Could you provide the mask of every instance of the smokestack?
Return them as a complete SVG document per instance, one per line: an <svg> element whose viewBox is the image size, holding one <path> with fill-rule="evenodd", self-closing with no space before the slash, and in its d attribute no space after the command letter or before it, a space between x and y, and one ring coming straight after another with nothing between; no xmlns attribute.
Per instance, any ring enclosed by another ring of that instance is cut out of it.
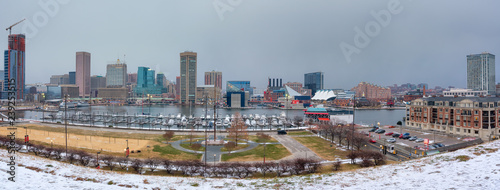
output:
<svg viewBox="0 0 500 190"><path fill-rule="evenodd" d="M268 83L268 87L271 87L271 80L272 79L268 78L269 82Z"/></svg>
<svg viewBox="0 0 500 190"><path fill-rule="evenodd" d="M272 81L273 79L273 86L271 87L275 87L276 83L276 79L273 78Z"/></svg>
<svg viewBox="0 0 500 190"><path fill-rule="evenodd" d="M282 85L282 79L280 79L280 87L284 87Z"/></svg>
<svg viewBox="0 0 500 190"><path fill-rule="evenodd" d="M426 92L426 86L424 84L423 89L423 97L425 97L425 92L426 94L425 90Z"/></svg>

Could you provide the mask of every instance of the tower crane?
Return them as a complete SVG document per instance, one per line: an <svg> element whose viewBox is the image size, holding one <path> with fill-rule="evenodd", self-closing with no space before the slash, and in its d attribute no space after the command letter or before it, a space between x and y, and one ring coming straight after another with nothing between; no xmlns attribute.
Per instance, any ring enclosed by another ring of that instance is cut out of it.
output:
<svg viewBox="0 0 500 190"><path fill-rule="evenodd" d="M11 35L11 31L12 27L13 27L22 22L27 19L24 19L26 18L23 19L20 21L6 28L6 30L9 30L9 35Z"/></svg>

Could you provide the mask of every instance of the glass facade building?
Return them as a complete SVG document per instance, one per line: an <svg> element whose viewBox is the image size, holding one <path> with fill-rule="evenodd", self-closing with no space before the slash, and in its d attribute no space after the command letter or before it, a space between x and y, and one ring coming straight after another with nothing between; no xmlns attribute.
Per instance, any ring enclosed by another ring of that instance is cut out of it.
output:
<svg viewBox="0 0 500 190"><path fill-rule="evenodd" d="M316 92L316 91L320 90L324 88L324 77L322 72L315 72L313 73L306 73L304 76L304 88L309 89L311 89L312 93L312 96L314 96Z"/></svg>
<svg viewBox="0 0 500 190"><path fill-rule="evenodd" d="M127 72L127 64L118 63L116 64L108 64L107 66L106 79L106 86L109 88L115 88L124 87L126 84L128 75Z"/></svg>
<svg viewBox="0 0 500 190"><path fill-rule="evenodd" d="M4 87L3 89L4 93L2 93L2 98L7 98L7 93L6 93L9 89L9 81L11 82L10 87L15 87L16 99L24 99L25 77L25 34L13 34L8 36L8 50L5 50L4 55Z"/></svg>
<svg viewBox="0 0 500 190"><path fill-rule="evenodd" d="M250 81L227 81L226 90L228 92L241 92L248 91L251 97L253 94L253 89L250 85Z"/></svg>
<svg viewBox="0 0 500 190"><path fill-rule="evenodd" d="M196 85L197 77L197 52L189 52L185 51L187 52L180 53L180 87L179 85L180 91L180 102L184 104L189 102L194 103L196 99L196 95L197 83Z"/></svg>
<svg viewBox="0 0 500 190"><path fill-rule="evenodd" d="M161 87L155 84L155 71L151 69L148 67L140 67L138 68L137 77L137 85L134 90L134 93L138 96L143 96L149 94L161 94Z"/></svg>
<svg viewBox="0 0 500 190"><path fill-rule="evenodd" d="M481 54L477 54L467 55L467 88L477 91L486 91L492 95L496 94L495 77L495 55L488 53L483 53Z"/></svg>

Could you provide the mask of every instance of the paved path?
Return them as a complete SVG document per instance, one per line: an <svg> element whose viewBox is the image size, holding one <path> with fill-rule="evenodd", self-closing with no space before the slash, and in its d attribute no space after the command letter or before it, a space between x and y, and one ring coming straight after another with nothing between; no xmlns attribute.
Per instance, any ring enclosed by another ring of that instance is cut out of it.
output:
<svg viewBox="0 0 500 190"><path fill-rule="evenodd" d="M292 160L298 158L311 158L319 160L324 160L311 150L294 139L290 136L286 135L270 135L277 140L284 146L293 154L282 159L280 160Z"/></svg>
<svg viewBox="0 0 500 190"><path fill-rule="evenodd" d="M212 145L214 146L209 146L206 150L206 156L207 154L206 161L207 163L220 162L221 160L221 155L223 154L227 154L230 152L223 152L219 149L223 148L223 145ZM181 140L173 142L170 143L173 147L179 150L186 152L194 153L198 154L202 154L202 156L201 161L205 162L205 151L196 151L184 148L179 145L184 142L182 141L186 141L189 139L184 139L186 140ZM247 142L249 146L245 148L233 151L231 151L231 153L235 153L247 151L252 149L258 146L259 144L255 142L249 141ZM221 136L216 137L219 139L223 139L225 137ZM212 135L207 138L209 139L213 139L213 135ZM200 140L205 140L202 138L197 138ZM201 146L204 146L203 142ZM267 143L270 144L272 143Z"/></svg>

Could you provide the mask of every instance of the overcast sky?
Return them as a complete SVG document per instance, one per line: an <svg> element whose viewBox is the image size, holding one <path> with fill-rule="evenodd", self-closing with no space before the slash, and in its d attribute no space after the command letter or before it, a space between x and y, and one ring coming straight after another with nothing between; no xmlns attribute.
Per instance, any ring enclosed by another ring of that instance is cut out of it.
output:
<svg viewBox="0 0 500 190"><path fill-rule="evenodd" d="M51 75L64 74L75 70L75 51L86 51L91 53L92 75L106 75L106 65L118 58L126 60L129 73L137 72L137 66L147 66L164 73L170 81L179 75L179 53L188 50L198 52L198 84L203 84L203 72L213 70L222 71L224 85L226 80L250 80L253 87L264 88L267 84L267 78L283 78L284 82L303 82L305 72L324 71L325 88L350 88L364 81L384 86L409 82L414 83L427 83L431 86L446 86L466 87L466 55L487 51L500 56L500 10L500 1L439 1L429 0L409 1L403 0L394 2L387 0L374 1L280 0L207 0L191 1L187 0L169 1L106 1L44 0L39 1L17 0L0 0L0 48L7 49L7 31L2 29L24 18L28 19L13 28L12 33L26 33L28 40L26 47L26 83L48 82ZM43 6L46 1L55 2L57 6ZM383 15L376 18L371 12ZM497 65L497 76L500 69Z"/></svg>

